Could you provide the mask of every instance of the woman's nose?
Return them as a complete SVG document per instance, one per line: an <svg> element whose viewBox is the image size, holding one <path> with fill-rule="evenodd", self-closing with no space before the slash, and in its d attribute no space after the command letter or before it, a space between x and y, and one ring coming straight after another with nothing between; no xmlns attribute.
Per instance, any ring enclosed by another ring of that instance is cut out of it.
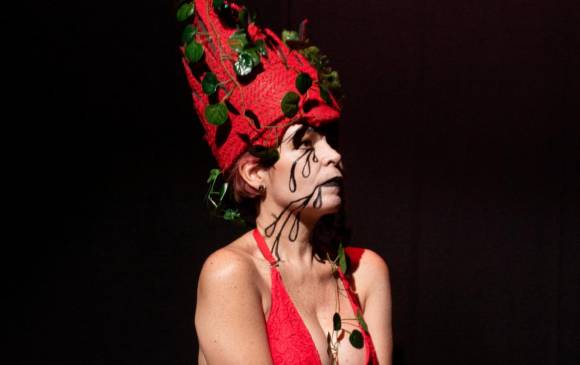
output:
<svg viewBox="0 0 580 365"><path fill-rule="evenodd" d="M330 145L326 140L326 138L325 138L320 142L323 142L323 149L321 158L323 165L328 165L329 163L333 163L334 165L338 167L340 165L341 161L341 157L340 153L331 146Z"/></svg>

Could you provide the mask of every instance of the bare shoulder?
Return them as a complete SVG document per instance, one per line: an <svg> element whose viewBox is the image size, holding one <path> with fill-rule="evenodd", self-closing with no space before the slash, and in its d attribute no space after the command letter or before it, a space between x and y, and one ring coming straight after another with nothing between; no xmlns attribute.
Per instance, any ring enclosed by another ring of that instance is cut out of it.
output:
<svg viewBox="0 0 580 365"><path fill-rule="evenodd" d="M244 245L243 235L240 239L216 251L209 256L204 263L200 273L197 292L197 301L195 315L195 324L201 351L200 357L206 358L208 364L217 363L247 364L249 359L257 358L259 363L269 364L270 360L260 288L260 277L256 263L249 246Z"/></svg>
<svg viewBox="0 0 580 365"><path fill-rule="evenodd" d="M217 290L223 289L228 290L232 285L248 287L253 283L256 278L257 272L256 265L250 252L243 247L243 236L237 240L215 251L205 261L200 272L198 291Z"/></svg>
<svg viewBox="0 0 580 365"><path fill-rule="evenodd" d="M346 247L345 251L350 260L353 279L358 293L362 302L364 303L369 294L374 292L377 288L390 286L389 268L383 257L371 249L359 247Z"/></svg>

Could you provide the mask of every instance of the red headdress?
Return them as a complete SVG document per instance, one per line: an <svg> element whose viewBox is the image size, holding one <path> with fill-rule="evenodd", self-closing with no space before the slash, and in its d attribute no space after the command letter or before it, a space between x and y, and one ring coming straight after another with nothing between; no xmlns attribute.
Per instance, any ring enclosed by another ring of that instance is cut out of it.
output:
<svg viewBox="0 0 580 365"><path fill-rule="evenodd" d="M240 155L251 147L275 147L288 126L298 121L317 126L339 119L340 108L330 92L338 82L336 73L327 68L325 57L319 54L318 48L311 46L305 38L305 20L301 26L300 35L296 32L284 32L282 40L269 29L257 26L245 7L222 0L194 0L181 6L178 12L178 19L188 23L183 33L182 60L191 89L195 108L206 132L205 137L222 171L228 170Z"/></svg>

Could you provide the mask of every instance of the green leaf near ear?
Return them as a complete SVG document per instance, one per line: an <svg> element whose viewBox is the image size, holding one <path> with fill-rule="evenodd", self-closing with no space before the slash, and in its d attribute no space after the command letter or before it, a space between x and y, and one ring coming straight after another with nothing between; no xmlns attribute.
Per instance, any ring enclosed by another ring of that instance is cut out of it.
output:
<svg viewBox="0 0 580 365"><path fill-rule="evenodd" d="M227 221L232 221L240 218L240 214L237 210L231 209L226 209L224 212L223 218Z"/></svg>
<svg viewBox="0 0 580 365"><path fill-rule="evenodd" d="M258 52L261 56L267 56L266 45L264 40L260 39L255 42L255 47Z"/></svg>
<svg viewBox="0 0 580 365"><path fill-rule="evenodd" d="M188 44L192 41L193 41L195 36L197 32L197 29L193 27L194 26L190 24L186 26L182 32L182 38L181 38L183 43Z"/></svg>
<svg viewBox="0 0 580 365"><path fill-rule="evenodd" d="M304 73L301 73L297 76L296 81L296 87L299 91L301 94L305 94L308 89L312 86L312 79L308 74Z"/></svg>
<svg viewBox="0 0 580 365"><path fill-rule="evenodd" d="M216 181L218 177L221 173L222 172L218 169L211 169L209 175L207 182L207 183L214 182Z"/></svg>
<svg viewBox="0 0 580 365"><path fill-rule="evenodd" d="M192 42L188 44L185 50L185 55L189 62L191 63L195 63L199 61L202 57L204 52L204 50L201 44L197 43L196 41L192 41Z"/></svg>
<svg viewBox="0 0 580 365"><path fill-rule="evenodd" d="M364 340L362 335L361 332L355 329L356 330L353 330L349 337L349 340L352 346L358 349L359 349L363 348L364 344Z"/></svg>
<svg viewBox="0 0 580 365"><path fill-rule="evenodd" d="M339 331L341 328L341 317L339 313L335 313L333 317L333 327L334 331Z"/></svg>
<svg viewBox="0 0 580 365"><path fill-rule="evenodd" d="M360 324L365 332L368 332L368 327L362 315L360 308L357 311L357 319Z"/></svg>
<svg viewBox="0 0 580 365"><path fill-rule="evenodd" d="M298 104L300 99L299 95L293 92L289 92L287 93L286 93L282 100L281 105L282 110L285 116L289 118L293 117L298 111Z"/></svg>
<svg viewBox="0 0 580 365"><path fill-rule="evenodd" d="M209 123L219 126L226 122L228 118L228 111L226 105L223 103L219 103L217 104L213 104L206 106L204 114L205 114L205 117Z"/></svg>
<svg viewBox="0 0 580 365"><path fill-rule="evenodd" d="M219 84L219 82L215 74L211 72L207 72L205 76L202 81L202 88L204 93L208 95L211 95L215 93Z"/></svg>
<svg viewBox="0 0 580 365"><path fill-rule="evenodd" d="M289 30L283 30L282 33L282 39L285 44L288 41L297 41L299 40L299 36L298 32Z"/></svg>
<svg viewBox="0 0 580 365"><path fill-rule="evenodd" d="M236 72L239 76L244 76L248 75L252 72L253 66L253 61L251 56L247 53L240 53L237 60L234 65L234 68Z"/></svg>
<svg viewBox="0 0 580 365"><path fill-rule="evenodd" d="M342 242L340 242L337 254L338 259L340 268L343 274L346 274L348 267L347 260L344 248L342 244Z"/></svg>
<svg viewBox="0 0 580 365"><path fill-rule="evenodd" d="M228 40L228 44L232 49L233 50L238 53L242 52L248 44L247 34L243 31L236 31L230 36Z"/></svg>
<svg viewBox="0 0 580 365"><path fill-rule="evenodd" d="M193 2L189 3L185 3L180 6L177 12L177 20L181 22L186 20L193 15L195 11L195 7Z"/></svg>
<svg viewBox="0 0 580 365"><path fill-rule="evenodd" d="M227 194L228 186L229 186L227 182L223 184L220 190L219 197L220 202L222 201L225 196L226 192Z"/></svg>

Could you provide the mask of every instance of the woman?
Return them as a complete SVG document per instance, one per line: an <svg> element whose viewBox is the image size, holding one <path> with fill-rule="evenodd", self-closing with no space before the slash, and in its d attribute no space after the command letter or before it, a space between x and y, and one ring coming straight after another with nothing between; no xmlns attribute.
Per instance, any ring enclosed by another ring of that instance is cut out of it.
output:
<svg viewBox="0 0 580 365"><path fill-rule="evenodd" d="M282 41L270 30L257 27L246 9L234 3L196 0L179 8L178 18L189 21L183 36L184 67L193 92L194 104L207 133L206 138L228 182L219 192L210 192L209 197L218 209L227 194L225 188L233 185L233 195L238 204L253 207L255 228L212 254L204 264L199 278L195 322L200 345L199 364L391 364L392 348L390 286L387 266L381 257L370 250L350 247L344 250L332 239L325 241L318 236L321 219L340 213L341 206L342 170L341 156L328 141L326 130L337 123L341 111L331 93L336 83L336 73L329 68L318 51L306 38L303 22L299 33L286 32ZM239 214L228 208L224 216L229 219ZM217 175L209 178L213 188Z"/></svg>

